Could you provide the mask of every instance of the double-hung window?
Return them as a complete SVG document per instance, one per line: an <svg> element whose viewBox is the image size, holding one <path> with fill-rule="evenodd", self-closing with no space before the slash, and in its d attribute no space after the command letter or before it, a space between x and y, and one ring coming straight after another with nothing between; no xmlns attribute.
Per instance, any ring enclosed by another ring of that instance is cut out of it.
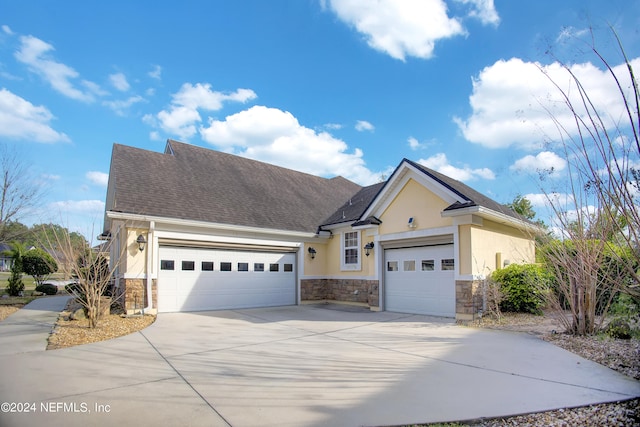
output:
<svg viewBox="0 0 640 427"><path fill-rule="evenodd" d="M342 245L342 257L341 264L342 270L360 270L360 236L358 231L354 231L352 232L346 232L343 234Z"/></svg>

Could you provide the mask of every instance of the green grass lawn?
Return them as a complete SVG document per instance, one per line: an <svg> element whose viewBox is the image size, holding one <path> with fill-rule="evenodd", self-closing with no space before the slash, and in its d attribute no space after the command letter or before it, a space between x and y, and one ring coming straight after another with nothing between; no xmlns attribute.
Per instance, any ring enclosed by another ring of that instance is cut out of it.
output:
<svg viewBox="0 0 640 427"><path fill-rule="evenodd" d="M26 304L36 298L36 297L31 296L31 292L35 290L36 284L32 276L23 275L22 280L25 286L24 291L23 290L25 296L21 297L13 297L3 298L2 296L6 294L6 287L10 276L10 272L0 272L0 305L5 305ZM64 276L60 273L54 273L48 277L48 279L55 280L63 280Z"/></svg>

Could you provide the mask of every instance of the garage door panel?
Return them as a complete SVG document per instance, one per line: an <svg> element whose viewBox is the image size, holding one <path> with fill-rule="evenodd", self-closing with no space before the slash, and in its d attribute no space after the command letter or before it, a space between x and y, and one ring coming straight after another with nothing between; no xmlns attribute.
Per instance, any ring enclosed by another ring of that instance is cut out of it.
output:
<svg viewBox="0 0 640 427"><path fill-rule="evenodd" d="M174 270L160 270L158 280L158 308L160 312L183 311L196 311L288 305L296 304L295 253L248 252L225 250L160 247L160 261L174 261ZM182 270L183 261L187 261L186 265L189 269L193 265L194 271ZM165 262L165 266L170 266L171 262Z"/></svg>
<svg viewBox="0 0 640 427"><path fill-rule="evenodd" d="M394 249L385 249L385 305L387 310L400 312L451 317L455 317L455 293L454 270L445 270L450 267L453 257L453 245L436 246Z"/></svg>

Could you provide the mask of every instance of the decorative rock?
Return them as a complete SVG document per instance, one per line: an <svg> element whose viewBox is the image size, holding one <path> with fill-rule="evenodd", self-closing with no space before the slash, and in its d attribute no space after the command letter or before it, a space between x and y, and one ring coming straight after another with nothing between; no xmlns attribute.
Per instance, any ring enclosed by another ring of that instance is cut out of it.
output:
<svg viewBox="0 0 640 427"><path fill-rule="evenodd" d="M84 310L84 308L79 308L75 310L69 315L69 319L72 320L76 320L85 319L86 317Z"/></svg>

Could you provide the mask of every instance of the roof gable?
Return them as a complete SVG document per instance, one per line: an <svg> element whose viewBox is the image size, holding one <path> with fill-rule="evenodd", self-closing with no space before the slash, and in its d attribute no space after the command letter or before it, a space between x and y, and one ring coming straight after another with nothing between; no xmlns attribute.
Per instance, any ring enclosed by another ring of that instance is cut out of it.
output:
<svg viewBox="0 0 640 427"><path fill-rule="evenodd" d="M371 218L378 218L393 201L409 178L414 179L443 200L449 205L442 211L452 215L470 208L482 209L493 212L517 222L527 221L507 207L482 194L463 183L405 158L401 162L386 182L364 188L324 222L324 226L347 222L359 224ZM352 203L355 198L356 203Z"/></svg>
<svg viewBox="0 0 640 427"><path fill-rule="evenodd" d="M117 144L113 148L109 187L113 187L106 209L126 213L271 229L310 232L315 232L318 225L341 205L348 198L362 188L358 185L341 177L328 179L217 151L169 140L163 154Z"/></svg>

